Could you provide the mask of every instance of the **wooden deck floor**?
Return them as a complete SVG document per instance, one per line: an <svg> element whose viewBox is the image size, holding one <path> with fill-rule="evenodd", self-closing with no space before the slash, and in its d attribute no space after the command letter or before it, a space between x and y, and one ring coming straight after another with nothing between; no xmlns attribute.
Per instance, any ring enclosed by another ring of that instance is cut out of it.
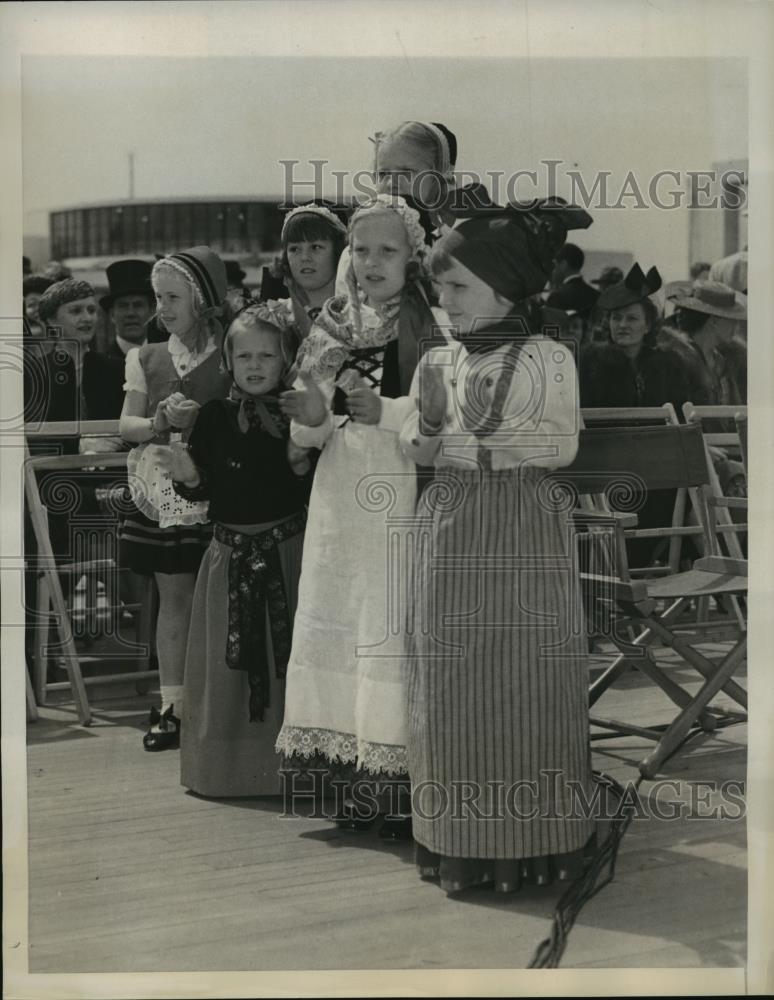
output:
<svg viewBox="0 0 774 1000"><path fill-rule="evenodd" d="M71 705L42 709L28 736L30 973L341 969L524 969L548 929L559 890L533 888L506 899L479 890L454 901L415 875L410 845L386 846L373 834L354 836L340 832L321 819L281 820L279 800L206 801L179 787L178 753L146 754L139 744L150 696L131 696L94 703L95 723L87 730L78 725ZM746 959L746 859L744 818L697 817L706 807L695 803L694 815L668 820L651 817L635 819L621 846L615 880L584 908L569 939L562 968L741 967ZM694 801L701 782L745 781L746 725L737 725L691 743L664 768L669 785L644 782L640 793L669 812L669 803ZM646 723L665 722L671 712L662 695L632 673L598 703L607 715ZM617 738L595 743L594 766L625 782L637 778L636 763L650 744L640 738Z"/></svg>

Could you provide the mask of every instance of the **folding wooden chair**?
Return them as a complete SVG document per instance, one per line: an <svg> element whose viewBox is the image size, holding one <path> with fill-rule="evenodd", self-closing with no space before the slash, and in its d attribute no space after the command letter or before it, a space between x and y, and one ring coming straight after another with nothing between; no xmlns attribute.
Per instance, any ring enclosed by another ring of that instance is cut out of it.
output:
<svg viewBox="0 0 774 1000"><path fill-rule="evenodd" d="M572 519L584 532L602 532L612 541L613 561L607 574L581 572L600 620L607 617L607 633L620 652L619 658L589 690L592 705L627 664L633 664L671 699L680 710L665 731L614 721L591 720L594 725L621 733L645 736L658 744L638 765L642 774L650 779L695 725L710 733L717 727L717 716L709 704L721 689L746 710L746 691L732 679L746 652L746 632L739 629L731 651L719 662L713 662L695 647L708 640L706 634L687 634L676 626L687 606L701 597L744 596L747 589L746 561L722 555L718 539L716 512L721 507L746 505L745 500L715 497L711 491L700 426L690 425L622 429L596 428L581 431L579 452L573 465L551 476L574 489L579 497L613 493L637 479L650 489L692 489L696 493L705 553L689 570L650 580L632 580L626 562L624 531L635 515L600 509L591 512L580 505ZM670 646L705 681L695 695L682 688L658 663L653 652L656 645ZM633 641L623 634L630 627L639 632Z"/></svg>
<svg viewBox="0 0 774 1000"><path fill-rule="evenodd" d="M80 574L87 577L86 612L90 614L96 611L96 574L104 573L110 581L115 578L116 564L112 559L75 558L63 563L55 558L49 534L47 511L41 500L37 476L40 471L69 472L91 468L122 469L126 467L126 452L91 455L30 455L29 446L25 444L24 484L28 510L36 540L38 580L35 609L39 623L35 633L35 651L33 664L35 696L38 705L45 705L48 690L71 688L81 724L90 725L91 712L86 691L86 684L116 682L130 680L141 683L157 675L157 671L149 670L105 674L84 678L73 632L72 619L62 588L61 575L66 574L75 582ZM117 420L86 423L50 423L26 429L28 439L55 438L80 433L96 436L117 434ZM126 650L126 657L137 660L149 646L151 630L149 618L152 613L153 589L146 587L146 596L139 609L138 646ZM49 682L47 678L50 615L53 611L58 635L57 650L67 674L67 681ZM116 593L111 593L113 611L120 605Z"/></svg>
<svg viewBox="0 0 774 1000"><path fill-rule="evenodd" d="M748 421L746 408L742 411L740 410L735 413L734 418L738 436L739 436L742 462L746 478L749 474L748 435Z"/></svg>
<svg viewBox="0 0 774 1000"><path fill-rule="evenodd" d="M682 407L686 423L698 424L702 429L711 489L715 497L723 497L723 492L712 456L711 448L721 448L733 457L738 457L746 473L745 458L736 422L737 417L744 420L746 431L747 408L738 406L695 406L689 402ZM731 529L732 518L727 508L721 507L718 512L718 524L726 526L723 538L728 554L736 558L745 558L736 533L739 529Z"/></svg>
<svg viewBox="0 0 774 1000"><path fill-rule="evenodd" d="M663 565L629 566L630 574L635 577L660 575L675 572L679 569L683 551L683 538L697 532L692 529L686 532L684 528L688 503L687 490L677 490L669 524L651 528L633 527L626 530L626 539L637 539L663 539L666 545L666 557ZM581 412L583 427L616 427L679 426L679 420L671 402L658 407L594 408L583 408ZM604 496L595 501L604 503Z"/></svg>

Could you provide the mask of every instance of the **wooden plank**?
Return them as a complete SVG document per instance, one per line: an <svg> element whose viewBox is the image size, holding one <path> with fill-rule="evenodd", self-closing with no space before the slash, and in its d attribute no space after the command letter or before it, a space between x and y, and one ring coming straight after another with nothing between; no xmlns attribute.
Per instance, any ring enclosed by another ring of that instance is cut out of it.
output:
<svg viewBox="0 0 774 1000"><path fill-rule="evenodd" d="M100 972L380 968L524 968L549 930L554 905L564 887L530 888L508 899L482 891L467 894L467 901L454 900L415 875L411 844L384 845L373 832L361 837L345 834L321 819L280 820L280 800L205 800L185 793L179 785L179 754L144 754L139 743L147 703L137 698L111 699L95 709L94 727L79 729L70 711L46 707L31 730L28 757L30 881L30 967L32 972ZM746 892L745 819L649 819L634 820L621 846L615 880L584 908L569 941L563 968L739 965L744 959ZM690 744L671 762L673 786L641 783L642 800L691 802L697 781L745 778L746 725L737 725ZM631 671L603 696L606 709L644 724L669 721L674 709L662 693ZM593 765L625 782L637 779L636 763L652 744L634 736L594 742ZM687 670L666 666L693 691L699 682ZM716 656L724 650L707 643Z"/></svg>

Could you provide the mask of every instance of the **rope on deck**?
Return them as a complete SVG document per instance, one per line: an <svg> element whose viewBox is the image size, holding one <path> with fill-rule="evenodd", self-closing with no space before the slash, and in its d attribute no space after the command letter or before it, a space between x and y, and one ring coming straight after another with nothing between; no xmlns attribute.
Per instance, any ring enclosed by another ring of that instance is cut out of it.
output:
<svg viewBox="0 0 774 1000"><path fill-rule="evenodd" d="M584 874L571 884L560 898L555 908L550 936L539 944L527 969L557 968L566 948L568 936L583 906L613 880L619 847L622 839L640 805L638 790L644 778L640 775L633 786L634 802L620 783L604 773L593 771L594 780L618 798L619 804L605 839L594 855ZM718 729L740 723L740 718L729 715L720 719ZM700 728L689 733L666 760L678 753L686 743L700 733Z"/></svg>

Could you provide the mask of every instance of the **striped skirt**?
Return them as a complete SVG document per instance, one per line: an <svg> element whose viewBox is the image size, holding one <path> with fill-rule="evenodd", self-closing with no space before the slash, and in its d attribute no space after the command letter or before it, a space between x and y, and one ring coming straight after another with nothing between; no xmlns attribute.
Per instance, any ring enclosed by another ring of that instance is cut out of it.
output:
<svg viewBox="0 0 774 1000"><path fill-rule="evenodd" d="M571 524L556 494L541 487L541 470L472 471L439 468L436 483L426 494L418 525L407 640L408 758L413 790L413 822L420 873L454 889L495 877L500 888L515 888L535 868L545 874L571 878L595 827L583 805L593 800L587 701L587 641ZM439 492L447 493L442 503L432 504Z"/></svg>

